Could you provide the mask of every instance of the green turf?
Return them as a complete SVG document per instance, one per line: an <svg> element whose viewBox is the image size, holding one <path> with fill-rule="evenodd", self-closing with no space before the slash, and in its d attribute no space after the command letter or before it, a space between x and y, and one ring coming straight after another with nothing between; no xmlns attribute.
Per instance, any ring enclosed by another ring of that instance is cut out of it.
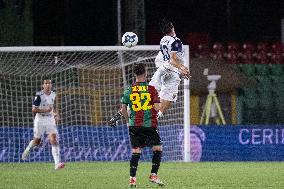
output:
<svg viewBox="0 0 284 189"><path fill-rule="evenodd" d="M89 188L98 189L111 189L128 188L129 170L129 166L128 162L110 163L112 162L89 162L78 163L68 162L65 169L57 171L53 170L53 164L49 163L0 163L0 188L21 188L33 189L51 188L70 189L68 188L85 189ZM284 163L280 162L217 162L195 163L168 163L162 162L161 168L158 175L165 184L165 188L183 189L192 188L247 188L255 188L259 189L268 188L284 188ZM151 165L150 163L140 162L137 176L138 188L157 188L157 186L148 182L148 178Z"/></svg>

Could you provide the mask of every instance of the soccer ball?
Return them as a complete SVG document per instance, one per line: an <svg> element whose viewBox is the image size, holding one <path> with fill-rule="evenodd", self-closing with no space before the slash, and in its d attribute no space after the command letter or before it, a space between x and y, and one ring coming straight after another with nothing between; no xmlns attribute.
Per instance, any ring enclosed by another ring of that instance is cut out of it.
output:
<svg viewBox="0 0 284 189"><path fill-rule="evenodd" d="M134 46L137 45L138 41L138 37L135 33L131 32L126 32L122 37L122 44L127 47L129 48Z"/></svg>

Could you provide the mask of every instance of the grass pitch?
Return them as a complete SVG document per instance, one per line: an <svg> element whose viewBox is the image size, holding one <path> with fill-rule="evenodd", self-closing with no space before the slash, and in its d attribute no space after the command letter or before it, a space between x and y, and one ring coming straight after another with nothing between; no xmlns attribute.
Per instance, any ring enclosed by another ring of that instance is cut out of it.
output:
<svg viewBox="0 0 284 189"><path fill-rule="evenodd" d="M30 189L56 188L65 189L73 188L80 189L113 189L128 188L129 172L129 162L83 162L81 163L67 162L65 169L55 171L52 163L0 163L0 188L11 189L9 188ZM284 188L284 163L280 162L218 162L182 163L184 162L174 163L162 162L159 174L160 178L166 185L162 188L184 189L193 188L191 189L206 188L222 188L226 189L231 188L255 188L259 189L268 188ZM148 178L151 166L151 163L140 162L137 174L137 182L138 188L159 188L155 184L149 183Z"/></svg>

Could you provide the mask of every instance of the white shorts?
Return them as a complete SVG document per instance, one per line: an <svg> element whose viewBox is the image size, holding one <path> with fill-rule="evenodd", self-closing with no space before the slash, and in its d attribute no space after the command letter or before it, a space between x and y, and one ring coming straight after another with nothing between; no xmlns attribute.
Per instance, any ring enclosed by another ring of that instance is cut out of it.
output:
<svg viewBox="0 0 284 189"><path fill-rule="evenodd" d="M45 132L47 134L56 133L54 134L58 135L58 132L55 120L53 116L36 116L35 120L34 121L34 130L33 128L34 134L34 138L41 138L42 134L43 136Z"/></svg>
<svg viewBox="0 0 284 189"><path fill-rule="evenodd" d="M179 85L181 80L180 77L179 73L169 70L161 66L161 67L158 68L154 74L149 84L150 85L154 86L159 93L159 97L164 100L173 101L175 102L177 100L178 90Z"/></svg>

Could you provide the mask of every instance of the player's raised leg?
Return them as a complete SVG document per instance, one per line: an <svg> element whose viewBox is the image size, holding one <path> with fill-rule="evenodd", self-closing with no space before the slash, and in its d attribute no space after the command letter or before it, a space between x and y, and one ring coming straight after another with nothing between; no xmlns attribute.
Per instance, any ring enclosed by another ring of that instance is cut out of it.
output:
<svg viewBox="0 0 284 189"><path fill-rule="evenodd" d="M33 135L33 140L30 141L28 145L24 151L22 155L22 160L27 160L27 159L29 155L31 150L35 147L39 145L41 141L41 137L44 133L44 128L40 126L39 122L37 121L34 122Z"/></svg>
<svg viewBox="0 0 284 189"><path fill-rule="evenodd" d="M161 91L159 92L160 102L161 102L160 105L158 114L158 118L162 118L165 113L177 99L178 93L178 87L180 83L181 79L180 79L178 74L174 72L169 72L163 79L163 86L161 87Z"/></svg>
<svg viewBox="0 0 284 189"><path fill-rule="evenodd" d="M49 140L52 147L52 155L54 159L55 165L55 169L58 170L56 169L61 169L65 167L65 165L62 161L61 163L60 154L60 148L57 138L57 133L52 133L50 134L49 135Z"/></svg>
<svg viewBox="0 0 284 189"><path fill-rule="evenodd" d="M40 144L41 140L40 138L34 138L34 139L30 141L28 145L24 151L22 155L22 160L27 160L28 156L29 156L30 152L32 149Z"/></svg>

